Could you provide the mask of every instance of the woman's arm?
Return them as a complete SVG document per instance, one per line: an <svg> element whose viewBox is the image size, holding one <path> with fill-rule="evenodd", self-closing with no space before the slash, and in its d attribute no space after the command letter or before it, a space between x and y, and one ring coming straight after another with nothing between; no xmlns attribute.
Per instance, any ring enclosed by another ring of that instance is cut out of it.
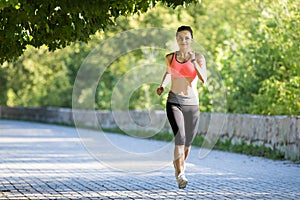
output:
<svg viewBox="0 0 300 200"><path fill-rule="evenodd" d="M200 54L199 54L192 53L191 56L191 60L196 70L198 78L200 79L202 83L206 85L207 81L207 76L206 65L206 61L204 56ZM193 54L194 54L195 57L193 57Z"/></svg>
<svg viewBox="0 0 300 200"><path fill-rule="evenodd" d="M170 65L170 63L171 59L170 59L172 55L170 54L168 55L167 55L165 59L166 61L166 71L164 75L161 83L159 88L157 88L157 94L160 95L163 93L164 89L171 81Z"/></svg>
<svg viewBox="0 0 300 200"><path fill-rule="evenodd" d="M169 72L165 72L164 76L163 77L162 82L160 86L161 87L165 88L171 81L171 74Z"/></svg>
<svg viewBox="0 0 300 200"><path fill-rule="evenodd" d="M162 83L161 84L159 88L157 88L157 94L160 95L164 92L164 87L165 89L166 85L168 85L171 79L171 74L170 74L167 72L166 72L163 77Z"/></svg>

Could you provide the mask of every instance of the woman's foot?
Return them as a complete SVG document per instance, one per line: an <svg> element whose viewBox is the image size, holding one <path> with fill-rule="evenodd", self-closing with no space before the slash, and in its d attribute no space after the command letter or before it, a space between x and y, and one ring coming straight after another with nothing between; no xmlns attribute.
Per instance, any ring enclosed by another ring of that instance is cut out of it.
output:
<svg viewBox="0 0 300 200"><path fill-rule="evenodd" d="M179 188L181 189L185 188L188 182L187 177L186 179L184 171L185 169L185 162L183 165L183 171L179 173L175 162L174 160L173 163L175 171L175 177L177 181L178 185Z"/></svg>
<svg viewBox="0 0 300 200"><path fill-rule="evenodd" d="M186 186L188 182L187 178L185 176L184 172L183 172L179 174L177 178L178 185L179 189L184 189Z"/></svg>

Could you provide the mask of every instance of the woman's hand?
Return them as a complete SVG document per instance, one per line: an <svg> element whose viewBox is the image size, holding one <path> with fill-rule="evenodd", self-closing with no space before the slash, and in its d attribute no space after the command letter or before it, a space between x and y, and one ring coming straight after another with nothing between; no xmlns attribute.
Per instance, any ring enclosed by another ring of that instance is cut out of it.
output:
<svg viewBox="0 0 300 200"><path fill-rule="evenodd" d="M191 51L189 52L190 58L191 63L192 62L196 61L196 56L195 52Z"/></svg>
<svg viewBox="0 0 300 200"><path fill-rule="evenodd" d="M189 52L190 56L190 60L193 64L196 70L198 76L201 82L206 85L207 83L207 77L206 66L206 62L204 56L200 54L195 55L197 54L194 52Z"/></svg>
<svg viewBox="0 0 300 200"><path fill-rule="evenodd" d="M158 90L156 91L159 96L164 92L164 88L162 86L156 89Z"/></svg>

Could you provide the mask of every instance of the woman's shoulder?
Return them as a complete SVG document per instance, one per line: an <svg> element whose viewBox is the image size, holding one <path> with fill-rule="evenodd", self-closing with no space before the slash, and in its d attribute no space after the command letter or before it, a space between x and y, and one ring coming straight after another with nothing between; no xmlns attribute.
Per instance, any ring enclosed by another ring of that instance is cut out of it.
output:
<svg viewBox="0 0 300 200"><path fill-rule="evenodd" d="M176 52L173 52L166 54L167 59L168 58L172 58Z"/></svg>
<svg viewBox="0 0 300 200"><path fill-rule="evenodd" d="M175 52L171 52L173 53L169 53L165 56L166 62L167 62L168 66L172 64L173 59Z"/></svg>
<svg viewBox="0 0 300 200"><path fill-rule="evenodd" d="M172 62L175 52L171 52L173 53L168 53L166 56L166 58L171 65L171 63Z"/></svg>

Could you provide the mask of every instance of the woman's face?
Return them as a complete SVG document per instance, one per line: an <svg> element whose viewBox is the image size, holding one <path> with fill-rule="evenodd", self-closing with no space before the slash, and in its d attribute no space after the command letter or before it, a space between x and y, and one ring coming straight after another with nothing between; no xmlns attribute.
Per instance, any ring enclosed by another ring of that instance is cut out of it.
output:
<svg viewBox="0 0 300 200"><path fill-rule="evenodd" d="M192 37L190 32L186 30L178 32L176 38L178 45L181 50L189 50L192 42Z"/></svg>

